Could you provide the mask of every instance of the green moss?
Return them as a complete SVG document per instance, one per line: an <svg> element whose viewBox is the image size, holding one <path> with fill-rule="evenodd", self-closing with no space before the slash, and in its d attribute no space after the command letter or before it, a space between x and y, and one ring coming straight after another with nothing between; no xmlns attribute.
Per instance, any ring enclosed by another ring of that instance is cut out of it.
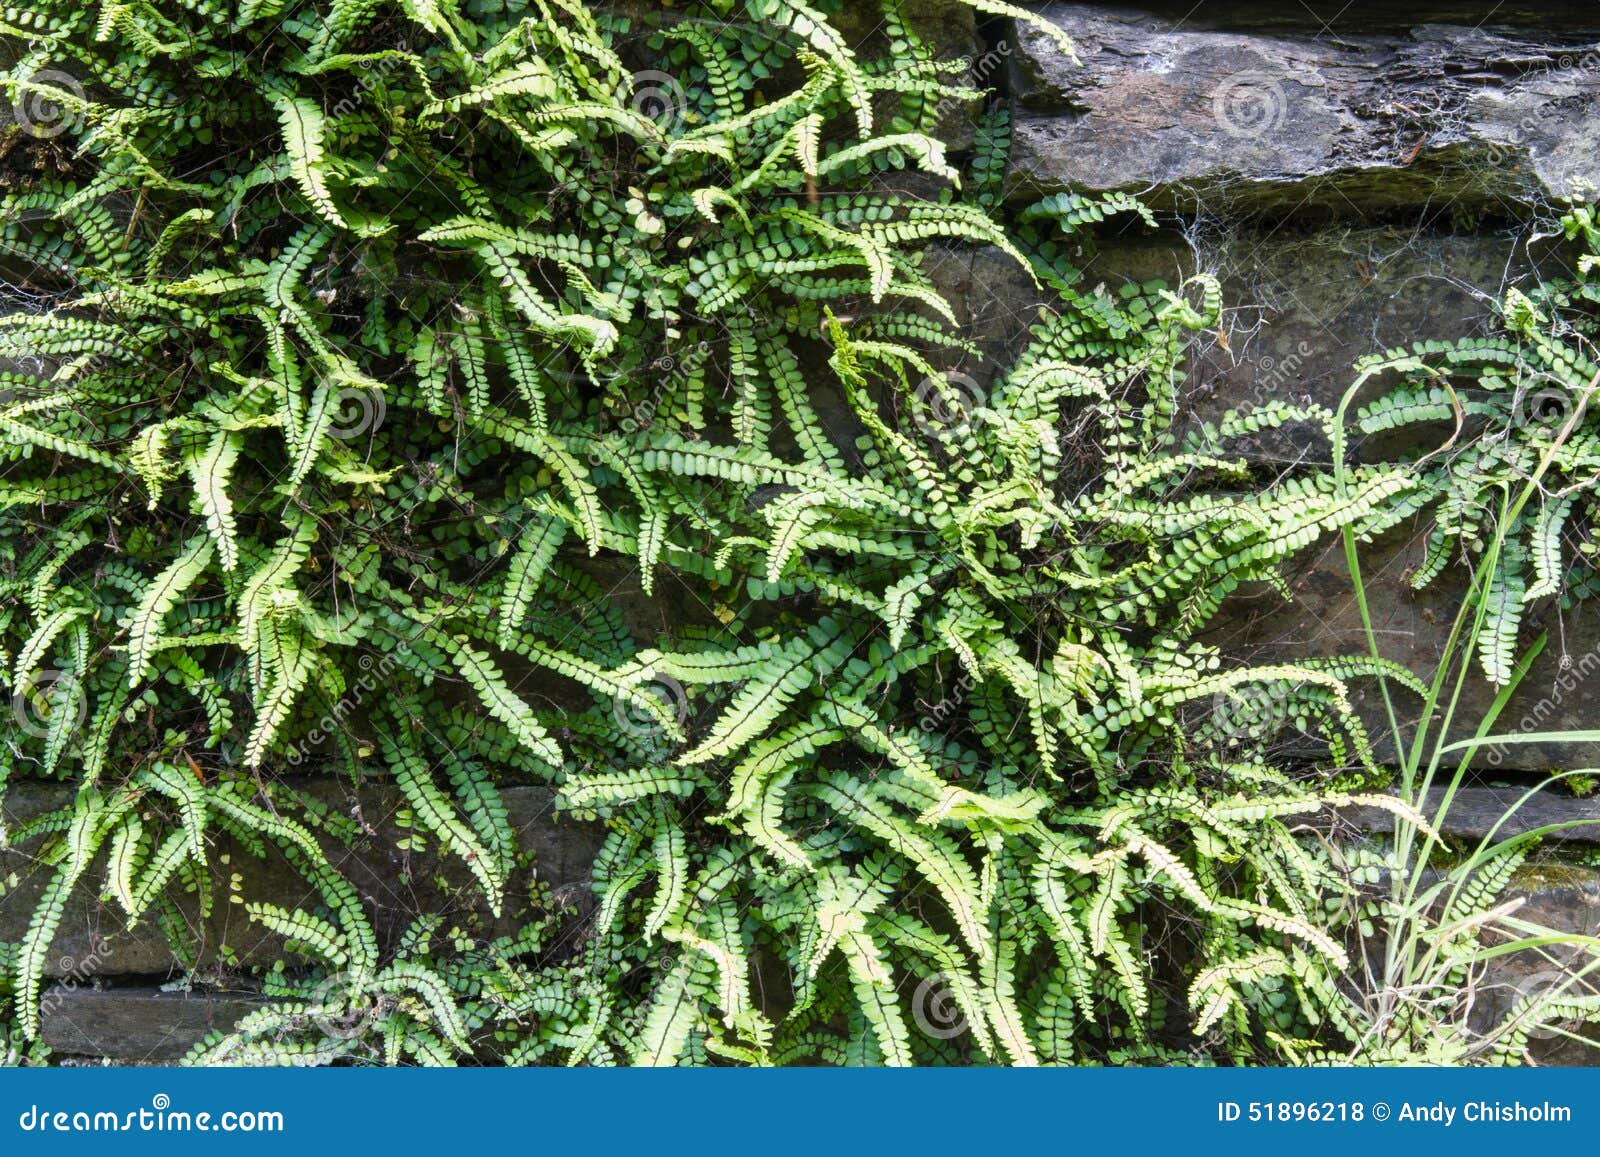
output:
<svg viewBox="0 0 1600 1157"><path fill-rule="evenodd" d="M1512 877L1511 888L1515 890L1534 892L1568 888L1600 889L1600 876L1593 869L1557 860L1526 864Z"/></svg>

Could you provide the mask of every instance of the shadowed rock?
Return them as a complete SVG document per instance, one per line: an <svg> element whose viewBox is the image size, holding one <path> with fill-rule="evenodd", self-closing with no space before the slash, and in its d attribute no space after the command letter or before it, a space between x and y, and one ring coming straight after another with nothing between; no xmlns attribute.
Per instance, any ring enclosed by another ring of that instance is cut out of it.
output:
<svg viewBox="0 0 1600 1157"><path fill-rule="evenodd" d="M288 781L290 785L354 822L364 834L349 848L325 835L320 840L332 864L358 889L382 941L393 941L417 915L439 913L467 932L486 937L511 933L528 913L533 879L549 886L554 903L581 908L589 902L588 877L600 836L593 827L555 820L553 789L537 786L507 786L501 792L521 848L533 854L533 869L513 876L500 918L489 911L466 865L428 840L428 852L407 851L400 844L411 832L398 824L398 813L408 806L401 792L386 783L353 788L331 777ZM321 902L312 888L275 848L258 858L227 839L207 848L213 886L208 912L178 885L170 891L185 924L181 936L200 968L266 963L282 955L282 943L247 918L244 903L263 900L289 909ZM86 984L99 977L171 975L184 969L150 913L130 929L120 905L100 895L104 877L103 855L70 897L47 963L45 974ZM15 872L16 880L0 897L0 941L18 942L25 934L36 904L56 868L37 859L38 840L0 851L0 879ZM7 827L71 803L72 791L67 785L20 782L8 786L3 813Z"/></svg>
<svg viewBox="0 0 1600 1157"><path fill-rule="evenodd" d="M56 1055L113 1058L120 1064L169 1063L180 1059L213 1030L225 1031L264 1003L263 998L246 994L212 994L165 992L150 988L93 989L58 986L46 991L41 1002L41 1039Z"/></svg>

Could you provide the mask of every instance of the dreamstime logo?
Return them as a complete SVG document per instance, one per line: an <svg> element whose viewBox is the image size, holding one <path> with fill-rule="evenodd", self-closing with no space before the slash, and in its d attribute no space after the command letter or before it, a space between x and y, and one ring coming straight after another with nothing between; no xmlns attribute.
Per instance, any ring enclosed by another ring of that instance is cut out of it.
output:
<svg viewBox="0 0 1600 1157"><path fill-rule="evenodd" d="M926 733L931 733L938 728L942 728L962 705L974 686L974 680L970 674L963 672L958 678L954 690L936 703L931 705L919 720L919 728Z"/></svg>
<svg viewBox="0 0 1600 1157"><path fill-rule="evenodd" d="M945 977L939 974L921 981L912 997L912 1013L916 1024L923 1033L936 1039L951 1040L968 1032L968 1022Z"/></svg>
<svg viewBox="0 0 1600 1157"><path fill-rule="evenodd" d="M389 675L411 651L410 645L403 641L386 651L376 663L369 655L361 655L356 663L362 674L317 722L284 756L290 766L297 767L309 757L312 752L335 734L347 730L347 720L364 702L368 694L385 685Z"/></svg>
<svg viewBox="0 0 1600 1157"><path fill-rule="evenodd" d="M1293 384L1302 378L1305 364L1316 351L1309 341L1301 340L1293 350L1278 358L1265 354L1255 362L1255 375L1252 386L1252 400L1258 405L1277 399Z"/></svg>
<svg viewBox="0 0 1600 1157"><path fill-rule="evenodd" d="M1513 986L1521 999L1516 1003L1515 1019L1534 1021L1527 1035L1532 1039L1548 1039L1567 1036L1581 1027L1581 1018L1571 1017L1560 1019L1546 1015L1549 1005L1567 998L1570 994L1574 979L1570 974L1559 969L1544 969L1519 979Z"/></svg>
<svg viewBox="0 0 1600 1157"><path fill-rule="evenodd" d="M635 406L633 410L620 424L623 431L631 435L641 432L653 424L664 392L677 388L694 377L709 357L711 350L710 342L702 341L691 347L681 358L668 354L657 359L648 367L660 376L649 398Z"/></svg>
<svg viewBox="0 0 1600 1157"><path fill-rule="evenodd" d="M1554 379L1547 379L1550 383L1539 387L1519 390L1514 404L1513 423L1518 428L1545 427L1553 431L1561 429L1571 416L1577 404L1577 397L1570 389L1554 383Z"/></svg>
<svg viewBox="0 0 1600 1157"><path fill-rule="evenodd" d="M1569 654L1562 655L1559 663L1560 673L1555 679L1550 691L1524 712L1515 727L1508 729L1507 733L1527 734L1533 730L1549 730L1567 699L1600 667L1600 649L1591 649L1574 661ZM1486 749L1485 760L1491 767L1498 767L1506 760L1507 745L1497 744Z"/></svg>
<svg viewBox="0 0 1600 1157"><path fill-rule="evenodd" d="M654 977L663 977L679 964L680 958L668 951L662 951L659 955L648 956L641 962L636 967L647 975Z"/></svg>
<svg viewBox="0 0 1600 1157"><path fill-rule="evenodd" d="M1563 71L1578 69L1585 71L1593 71L1600 70L1600 52L1590 51L1580 56L1576 56L1570 53L1564 53L1556 61L1557 69Z"/></svg>
<svg viewBox="0 0 1600 1157"><path fill-rule="evenodd" d="M328 436L341 441L374 432L383 424L386 416L386 401L378 389L348 386L340 389L332 400L333 416L328 427Z"/></svg>
<svg viewBox="0 0 1600 1157"><path fill-rule="evenodd" d="M30 1105L18 1118L18 1127L25 1133L39 1132L65 1134L98 1133L227 1133L282 1132L286 1129L282 1111L228 1110L216 1115L206 1110L198 1113L182 1110L168 1111L172 1105L172 1098L164 1092L151 1096L150 1107L131 1110L84 1109L52 1111L49 1106ZM230 1050L212 1053L213 1058L219 1058Z"/></svg>
<svg viewBox="0 0 1600 1157"><path fill-rule="evenodd" d="M341 99L330 111L332 117L348 116L363 105L373 89L377 87L393 73L404 66L411 47L403 40L395 44L389 52L381 54L373 54L361 60L359 73L356 78L357 91Z"/></svg>
<svg viewBox="0 0 1600 1157"><path fill-rule="evenodd" d="M110 949L109 942L96 933L90 932L89 952L83 957L62 956L57 963L56 983L40 999L40 1017L47 1017L56 1013L69 995L91 981L94 976L102 970Z"/></svg>
<svg viewBox="0 0 1600 1157"><path fill-rule="evenodd" d="M924 378L916 388L914 414L916 425L924 434L937 439L966 436L981 419L981 411L987 400L981 386L970 376L950 370L941 376Z"/></svg>
<svg viewBox="0 0 1600 1157"><path fill-rule="evenodd" d="M635 404L630 411L619 423L620 430L626 435L635 436L653 427L661 407L663 398L670 392L680 389L698 374L712 353L712 345L706 341L700 341L678 356L668 354L654 360L647 368L659 375L648 397ZM590 450L589 460L591 467L605 464L605 455L598 449Z"/></svg>
<svg viewBox="0 0 1600 1157"><path fill-rule="evenodd" d="M1241 137L1255 137L1276 131L1281 125L1287 112L1287 100L1280 82L1268 73L1248 71L1230 75L1213 94L1213 114L1220 127L1230 135Z"/></svg>
<svg viewBox="0 0 1600 1157"><path fill-rule="evenodd" d="M81 727L87 716L87 706L78 678L71 673L50 669L33 671L19 684L12 698L12 714L21 731L35 738L47 738L58 718L57 713L67 709L75 715L74 727Z"/></svg>
<svg viewBox="0 0 1600 1157"><path fill-rule="evenodd" d="M1502 132L1502 139L1491 142L1484 156L1487 167L1497 170L1515 160L1519 151L1524 149L1530 139L1550 132L1550 122L1542 111L1545 106L1542 100L1538 106L1539 112L1528 112ZM1551 78L1567 74L1575 91L1593 84L1593 74L1600 72L1600 51L1590 51L1581 54L1565 53L1526 74L1523 80L1549 82ZM1503 179L1497 174L1495 180Z"/></svg>
<svg viewBox="0 0 1600 1157"><path fill-rule="evenodd" d="M643 697L654 699L662 705L664 715L674 718L680 730L688 719L689 709L686 691L678 680L668 675L645 671L625 682L623 686L627 693L614 698L613 711L616 722L625 733L638 737L660 734L664 731L661 716L642 705L639 700Z"/></svg>
<svg viewBox="0 0 1600 1157"><path fill-rule="evenodd" d="M669 134L681 124L687 112L687 95L682 85L670 74L657 70L646 70L632 74L630 107L642 117L655 123L663 132Z"/></svg>
<svg viewBox="0 0 1600 1157"><path fill-rule="evenodd" d="M81 106L85 99L85 88L74 76L58 70L46 69L34 72L24 79L14 83L18 94L12 106L16 123L25 131L38 138L50 139L77 128L81 122Z"/></svg>
<svg viewBox="0 0 1600 1157"><path fill-rule="evenodd" d="M316 985L308 998L310 1020L326 1039L348 1041L358 1039L370 1028L376 1009L359 974L342 972L329 976Z"/></svg>
<svg viewBox="0 0 1600 1157"><path fill-rule="evenodd" d="M959 59L966 73L966 83L951 90L939 100L933 111L934 119L945 117L953 106L968 105L981 97L991 78L1012 56L1013 50L1009 41L1001 40L980 56L965 56Z"/></svg>

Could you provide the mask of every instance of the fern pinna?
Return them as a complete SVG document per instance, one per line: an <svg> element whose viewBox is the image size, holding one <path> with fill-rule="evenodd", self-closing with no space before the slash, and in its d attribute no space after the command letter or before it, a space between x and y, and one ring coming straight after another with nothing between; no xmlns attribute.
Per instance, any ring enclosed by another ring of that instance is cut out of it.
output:
<svg viewBox="0 0 1600 1157"><path fill-rule="evenodd" d="M1363 361L1348 404L1360 403L1355 427L1364 435L1380 436L1401 428L1415 428L1427 449L1416 456L1426 481L1407 505L1433 514L1425 559L1410 577L1413 588L1427 587L1455 561L1480 559L1501 532L1505 543L1492 552L1490 571L1482 577L1486 611L1476 623L1474 641L1484 675L1497 686L1511 682L1518 653L1519 629L1531 606L1553 598L1565 604L1591 596L1596 586L1594 530L1600 510L1592 480L1600 466L1600 411L1594 400L1600 387L1599 294L1590 279L1600 258L1600 233L1593 204L1573 200L1560 218L1563 232L1578 248L1573 277L1542 282L1527 293L1510 288L1500 308L1501 333L1452 343L1426 342ZM1526 500L1520 493L1529 478L1537 484Z"/></svg>
<svg viewBox="0 0 1600 1157"><path fill-rule="evenodd" d="M1340 1028L1307 1011L1327 1003L1348 950L1335 934L1346 890L1327 853L1285 822L1358 797L1372 771L1345 681L1394 668L1359 661L1229 669L1195 637L1238 582L1264 579L1319 535L1388 526L1419 493L1414 471L1367 465L1340 484L1316 472L1256 480L1230 446L1239 433L1313 414L1272 407L1179 437L1174 424L1186 334L1216 322L1216 284L1087 292L1063 254L1106 215L1144 212L1131 198L1061 195L998 225L1005 122L953 61L938 60L898 0L861 44L841 33L839 0L712 0L651 22L565 0L190 4L40 2L0 23L19 51L0 84L55 120L15 130L34 177L5 195L0 240L37 295L1 320L0 670L15 699L1 774L72 778L75 801L14 831L54 872L23 941L4 952L20 1042L37 1035L40 980L67 894L95 878L131 919L157 918L180 887L205 895L214 838L282 851L316 889L314 905L248 909L291 953L262 980L272 1004L195 1053L203 1063L421 1062L736 1063L1244 1059ZM414 834L462 858L495 911L524 868L498 786L526 779L556 783L572 816L604 824L592 915L545 902L517 935L485 943L426 919L388 946L328 854L346 828L280 774L309 767L395 783ZM985 388L946 372L970 347L921 259L932 245L988 244L1033 271L1051 305L1023 355ZM696 612L641 646L612 593L618 564L652 597L688 590ZM1326 771L1308 777L1259 757L1286 722L1326 741ZM965 169L935 132L953 109L975 118L979 148ZM1243 726L1227 705L1261 692L1280 708ZM922 1024L933 991L960 1011L954 1031ZM970 0L985 15L1037 19L999 0ZM1074 465L1085 447L1103 459L1091 478Z"/></svg>

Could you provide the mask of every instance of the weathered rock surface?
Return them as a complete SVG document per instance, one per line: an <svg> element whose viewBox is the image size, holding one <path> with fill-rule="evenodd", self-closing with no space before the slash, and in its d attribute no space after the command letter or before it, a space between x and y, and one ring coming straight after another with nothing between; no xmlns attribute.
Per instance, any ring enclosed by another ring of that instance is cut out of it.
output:
<svg viewBox="0 0 1600 1157"><path fill-rule="evenodd" d="M1340 544L1333 540L1314 549L1290 583L1295 602L1286 604L1277 592L1241 590L1210 637L1226 654L1266 663L1367 653L1358 605ZM1550 641L1491 729L1495 735L1594 730L1600 698L1600 608L1582 602L1569 612L1547 605L1536 608L1523 632L1526 644L1542 626ZM1380 653L1429 680L1444 650L1463 591L1462 584L1443 577L1421 591L1412 591L1408 575L1423 560L1426 528L1414 525L1397 529L1363 551L1362 574ZM1476 751L1472 762L1479 768L1537 771L1600 767L1600 744L1588 742L1494 744ZM1447 735L1449 742L1470 740L1495 697L1496 689L1484 679L1475 657ZM1383 701L1374 680L1356 680L1351 688L1353 701L1372 733L1378 758L1393 758ZM1394 703L1402 725L1414 722L1421 704L1412 693L1395 688Z"/></svg>
<svg viewBox="0 0 1600 1157"><path fill-rule="evenodd" d="M1493 332L1495 308L1509 288L1529 289L1537 280L1572 275L1570 252L1527 229L1498 229L1462 235L1415 226L1320 229L1224 227L1214 224L1181 238L1168 235L1105 245L1085 269L1091 284L1102 279L1114 290L1125 280L1175 282L1198 271L1220 278L1225 312L1218 330L1195 334L1183 411L1193 419L1216 419L1224 410L1274 401L1311 402L1335 409L1355 378L1352 366L1361 358L1426 338L1445 341ZM1284 439L1264 439L1252 449L1258 459L1329 462L1327 441L1314 431L1295 429Z"/></svg>
<svg viewBox="0 0 1600 1157"><path fill-rule="evenodd" d="M1439 811L1446 795L1441 787L1431 790L1423 810L1441 836L1475 845L1482 841L1497 842L1552 828L1541 836L1544 843L1600 844L1600 798L1577 798L1548 791L1530 792L1522 788L1500 787L1463 787L1455 793L1447 810ZM1378 808L1358 807L1341 812L1341 821L1364 833L1380 835L1394 831L1394 814Z"/></svg>
<svg viewBox="0 0 1600 1157"><path fill-rule="evenodd" d="M41 1040L59 1057L106 1057L121 1064L168 1063L179 1060L197 1043L214 1030L227 1030L263 1003L260 997L244 994L217 994L166 992L150 988L118 988L98 990L86 987L55 986L45 991L41 1001Z"/></svg>
<svg viewBox="0 0 1600 1157"><path fill-rule="evenodd" d="M500 919L488 911L465 864L431 845L427 853L403 851L398 845L408 833L397 822L397 814L407 806L402 795L389 785L373 784L355 790L330 778L297 780L290 785L356 822L367 834L351 848L325 837L321 838L330 860L361 893L381 938L392 939L422 913L442 913L464 929L487 937L511 932L527 908L534 878L551 888L555 903L578 906L588 902L588 875L600 837L594 829L553 818L554 791L536 786L502 788L501 792L523 849L534 853L534 869L514 878ZM277 850L259 858L225 840L207 849L214 885L207 915L193 896L175 895L187 927L184 935L201 968L267 962L281 954L281 945L246 917L243 904L265 900L287 908L318 902L314 892ZM149 916L129 930L117 902L99 896L104 872L98 868L74 893L54 942L46 974L85 983L98 977L171 974L182 967ZM15 878L0 896L0 941L17 941L24 935L39 897L55 868L36 859L37 843L30 843L0 851L0 879ZM8 787L3 816L8 827L71 802L71 791L63 785L21 782Z"/></svg>
<svg viewBox="0 0 1600 1157"><path fill-rule="evenodd" d="M1018 198L1066 188L1139 190L1159 205L1339 215L1428 204L1441 213L1486 210L1524 216L1523 202L1562 196L1573 179L1600 180L1600 14L1591 7L1557 29L1505 28L1505 15L1486 25L1494 7L1459 24L1424 22L1451 19L1452 9L1414 11L1409 28L1393 29L1394 20L1335 32L1307 11L1276 27L1268 11L1285 5L1201 3L1184 13L1082 4L1046 4L1039 11L1075 40L1081 63L1068 58L1042 30L1019 26L1014 78L1018 102L1010 189ZM1217 12L1238 13L1220 27L1211 22Z"/></svg>
<svg viewBox="0 0 1600 1157"><path fill-rule="evenodd" d="M1419 24L1457 24L1475 27L1541 29L1561 32L1583 26L1595 16L1593 0L1419 0L1400 6L1389 0L1295 0L1294 4L1262 0L1147 0L1135 3L1113 1L1100 7L1132 7L1186 26L1245 31L1291 31L1339 40L1360 32L1404 31ZM1026 6L1039 9L1045 5L1037 3Z"/></svg>
<svg viewBox="0 0 1600 1157"><path fill-rule="evenodd" d="M1085 290L1101 286L1112 296L1125 284L1161 281L1171 287L1202 271L1222 283L1224 314L1220 327L1195 334L1188 350L1189 373L1181 411L1190 420L1213 420L1229 409L1280 400L1309 401L1334 408L1354 380L1354 362L1425 337L1445 341L1493 332L1495 306L1510 288L1528 289L1538 280L1574 275L1572 252L1529 226L1458 235L1419 227L1375 226L1316 229L1238 226L1224 219L1181 234L1171 228L1150 233L1133 224L1084 247L1080 258ZM953 305L964 335L979 345L985 361L961 367L983 381L1014 357L1052 299L1019 265L994 248L966 248L932 251L922 266ZM1328 446L1314 431L1294 429L1284 438L1260 440L1252 455L1261 460L1328 462Z"/></svg>
<svg viewBox="0 0 1600 1157"><path fill-rule="evenodd" d="M1578 998L1600 995L1600 980L1592 964L1592 952L1580 945L1558 943L1492 958L1476 992L1475 1023L1492 1025L1514 1012L1520 1000L1549 991ZM1523 868L1504 897L1509 903L1521 902L1512 915L1517 919L1575 936L1594 937L1600 934L1600 872L1551 863ZM1545 1065L1600 1066L1600 1035L1594 1027L1575 1024L1557 1024L1533 1031L1529 1049L1536 1062Z"/></svg>

